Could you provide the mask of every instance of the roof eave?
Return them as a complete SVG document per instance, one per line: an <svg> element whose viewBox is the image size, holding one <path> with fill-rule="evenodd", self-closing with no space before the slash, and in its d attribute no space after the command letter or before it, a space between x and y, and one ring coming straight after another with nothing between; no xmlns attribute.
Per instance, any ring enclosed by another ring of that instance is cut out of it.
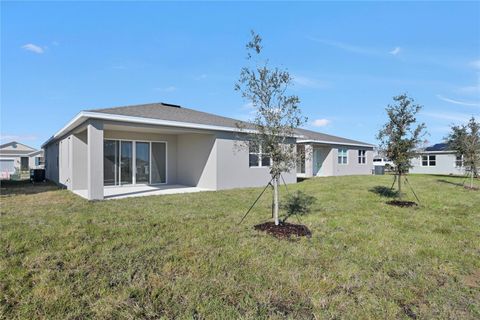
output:
<svg viewBox="0 0 480 320"><path fill-rule="evenodd" d="M372 144L360 143L338 142L325 140L306 139L308 140L298 140L297 143L315 143L322 144L339 145L344 146L342 145L349 146L356 146L373 148L376 146Z"/></svg>
<svg viewBox="0 0 480 320"><path fill-rule="evenodd" d="M128 122L133 123L157 125L194 129L198 129L218 131L222 131L244 133L256 133L257 131L253 129L244 129L231 127L211 125L201 124L186 122L148 118L104 113L88 111L81 111L66 125L45 142L42 144L41 148L43 148L60 137L66 134L84 122L89 119L96 119ZM302 136L294 136L293 138L304 137Z"/></svg>

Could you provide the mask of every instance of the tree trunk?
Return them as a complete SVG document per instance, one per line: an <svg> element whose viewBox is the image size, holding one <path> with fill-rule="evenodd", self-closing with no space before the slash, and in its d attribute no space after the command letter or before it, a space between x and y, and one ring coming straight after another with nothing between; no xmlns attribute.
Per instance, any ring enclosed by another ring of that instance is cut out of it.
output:
<svg viewBox="0 0 480 320"><path fill-rule="evenodd" d="M471 170L471 175L470 184L470 188L473 189L474 172L475 171Z"/></svg>
<svg viewBox="0 0 480 320"><path fill-rule="evenodd" d="M399 172L398 175L398 197L400 201L402 200L402 196L401 181L401 172Z"/></svg>
<svg viewBox="0 0 480 320"><path fill-rule="evenodd" d="M273 212L275 225L279 225L279 207L278 182L278 176L275 176L273 181L274 191L274 208Z"/></svg>

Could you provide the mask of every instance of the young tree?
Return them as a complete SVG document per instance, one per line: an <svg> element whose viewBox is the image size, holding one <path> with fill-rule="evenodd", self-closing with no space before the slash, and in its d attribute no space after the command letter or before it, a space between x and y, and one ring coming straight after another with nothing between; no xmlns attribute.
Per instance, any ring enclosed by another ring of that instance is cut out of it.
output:
<svg viewBox="0 0 480 320"><path fill-rule="evenodd" d="M470 187L473 188L473 181L474 177L478 177L478 169L480 165L480 122L477 122L473 116L466 125L454 126L451 127L451 132L447 138L447 142L450 148L456 151L458 155L463 157L463 162L466 170L470 172Z"/></svg>
<svg viewBox="0 0 480 320"><path fill-rule="evenodd" d="M273 201L273 216L277 226L279 223L279 188L280 176L282 172L287 172L295 168L297 160L293 138L295 134L295 129L306 122L306 118L302 116L299 107L300 100L298 96L286 94L292 83L292 78L287 70L269 66L268 60L261 60L262 44L262 38L252 30L252 39L246 44L248 65L241 69L240 76L235 86L235 90L240 92L243 98L249 101L254 110L254 118L249 124L241 123L237 124L241 130L249 127L247 142L243 144L244 148L252 147L259 148L264 157L270 157L270 173L274 190Z"/></svg>
<svg viewBox="0 0 480 320"><path fill-rule="evenodd" d="M402 175L406 174L411 166L411 160L416 154L416 148L421 142L421 137L424 135L425 123L416 124L416 114L421 110L422 106L418 104L414 104L414 100L405 94L393 97L394 105L388 105L386 109L389 120L378 133L377 138L381 143L381 149L383 149L386 155L394 164L398 182L398 196L401 201L402 197L401 182Z"/></svg>

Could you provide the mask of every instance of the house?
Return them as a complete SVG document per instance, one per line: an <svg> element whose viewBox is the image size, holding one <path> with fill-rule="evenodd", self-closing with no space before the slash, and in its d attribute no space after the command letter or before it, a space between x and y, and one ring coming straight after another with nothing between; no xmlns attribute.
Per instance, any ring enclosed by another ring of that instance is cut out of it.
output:
<svg viewBox="0 0 480 320"><path fill-rule="evenodd" d="M439 143L418 152L418 156L411 160L412 167L409 172L416 174L432 174L455 175L465 175L465 169L462 156L457 154L455 150L449 150L447 143Z"/></svg>
<svg viewBox="0 0 480 320"><path fill-rule="evenodd" d="M361 175L372 174L373 164L373 145L362 142L299 128L296 132L300 135L297 139L297 152L305 155L297 167L297 174L299 177L330 176L355 175Z"/></svg>
<svg viewBox="0 0 480 320"><path fill-rule="evenodd" d="M43 150L39 150L18 142L13 141L11 142L0 145L0 173L3 179L9 179L10 175L15 174L13 173L27 172L31 169L39 169L43 168L43 158L44 160Z"/></svg>
<svg viewBox="0 0 480 320"><path fill-rule="evenodd" d="M248 140L248 133L253 131L251 126L239 131L237 120L165 103L148 104L82 111L44 144L46 163L46 177L91 200L118 197L129 194L139 194L145 191L191 188L187 191L228 189L233 188L263 186L270 181L269 167L271 159L262 153L261 147L241 148ZM304 176L324 175L367 174L371 172L372 146L367 144L301 129L297 136L290 139L289 143L297 143L305 149L313 151L312 161L304 160ZM297 179L296 169L282 175L286 183L295 183Z"/></svg>

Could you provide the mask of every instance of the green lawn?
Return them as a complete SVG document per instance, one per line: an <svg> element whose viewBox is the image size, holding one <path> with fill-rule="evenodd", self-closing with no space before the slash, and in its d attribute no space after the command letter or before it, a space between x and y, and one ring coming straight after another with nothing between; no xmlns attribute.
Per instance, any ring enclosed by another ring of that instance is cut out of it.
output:
<svg viewBox="0 0 480 320"><path fill-rule="evenodd" d="M65 190L58 190L51 186L24 187L20 184L2 187L0 225L0 318L114 319L123 318L277 318L314 319L333 318L366 319L376 318L471 319L480 318L480 192L467 190L457 185L462 178L430 176L411 176L410 180L423 204L417 208L398 208L384 204L390 198L371 191L377 186L389 187L393 180L391 176L313 178L288 188L300 189L319 198L312 214L301 219L314 233L310 239L280 240L254 230L253 225L269 219L271 199L266 195L240 226L236 224L262 189L251 189L133 198L111 201L89 202Z"/></svg>

